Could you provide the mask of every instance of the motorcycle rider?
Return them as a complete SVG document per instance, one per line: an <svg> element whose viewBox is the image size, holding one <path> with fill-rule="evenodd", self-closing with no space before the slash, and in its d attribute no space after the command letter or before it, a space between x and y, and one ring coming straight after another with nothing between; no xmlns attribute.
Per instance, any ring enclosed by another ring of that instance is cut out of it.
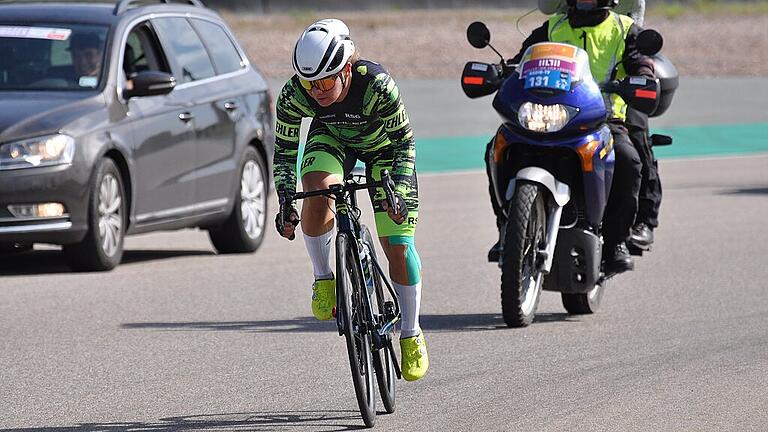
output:
<svg viewBox="0 0 768 432"><path fill-rule="evenodd" d="M274 180L281 207L275 224L280 235L292 240L300 218L290 198L295 192L301 118L312 118L300 167L301 180L305 191L319 190L342 182L345 174L357 158L365 162L368 181L379 180L382 170L389 170L395 183L396 209L388 207L382 187L369 192L373 206L377 233L389 263L390 276L399 299L402 312L400 335L402 374L407 381L419 380L427 371L429 363L424 335L419 325L419 312L421 297L421 263L415 247L414 237L418 216L418 191L415 166L415 143L407 114L397 86L386 70L378 63L361 59L345 23L336 19L325 19L312 24L302 34L295 45L292 62L295 75L284 85L276 103L276 142L274 160ZM301 211L303 235L314 273L312 311L317 320L329 320L336 305L336 282L330 264L330 244L334 236L334 218L330 198L313 197L304 201ZM281 218L286 211L291 214L288 221Z"/></svg>
<svg viewBox="0 0 768 432"><path fill-rule="evenodd" d="M645 0L625 0L620 2L613 9L614 12L631 17L635 22L635 24L642 27L644 19L644 15L646 7ZM539 11L546 15L551 15L557 13L567 13L567 9L568 7L563 0L538 0L538 7Z"/></svg>
<svg viewBox="0 0 768 432"><path fill-rule="evenodd" d="M662 196L662 189L658 169L658 163L653 151L648 134L648 115L643 113L628 106L626 124L629 132L629 136L640 157L642 164L642 176L639 194L639 206L638 211L631 235L631 243L643 249L650 247L654 240L653 231L658 225L658 217ZM626 15L632 18L637 26L643 26L646 4L645 0L623 0L613 9L616 13ZM541 12L547 15L567 12L567 6L563 0L538 0L538 7Z"/></svg>
<svg viewBox="0 0 768 432"><path fill-rule="evenodd" d="M589 55L592 75L600 83L622 78L629 75L638 75L654 78L654 65L651 58L637 51L636 40L640 30L632 18L614 13L612 9L618 4L618 0L566 0L567 13L554 15L525 40L520 51L509 63L518 64L527 48L536 43L547 41L572 44L586 50ZM627 105L617 94L604 94L609 117L609 123L614 139L615 167L612 185L603 220L602 234L604 239L603 256L607 273L619 273L634 269L634 263L626 244L630 237L638 207L638 193L640 188L642 163L637 151L631 143L626 125ZM500 206L496 201L492 183L489 189L498 227L502 227L505 222ZM498 259L498 243L489 252L489 260ZM491 181L487 157L492 154L489 142L486 158L487 172Z"/></svg>

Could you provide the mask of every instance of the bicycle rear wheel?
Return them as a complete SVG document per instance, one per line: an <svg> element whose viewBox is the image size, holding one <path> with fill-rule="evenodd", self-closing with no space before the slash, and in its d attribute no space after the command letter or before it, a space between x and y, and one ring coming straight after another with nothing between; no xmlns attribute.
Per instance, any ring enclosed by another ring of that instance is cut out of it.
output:
<svg viewBox="0 0 768 432"><path fill-rule="evenodd" d="M392 344L390 335L388 335L384 341L384 346L376 350L373 354L373 363L376 375L379 390L382 402L387 413L393 413L395 409L396 381L397 379L394 362L391 354L393 351L388 347ZM375 269L373 263L369 263L370 268L369 270L374 279L374 298L370 300L376 316L383 316L385 312L384 305L385 301L384 292L384 285L379 274ZM376 254L372 237L367 227L363 225L360 234L362 241L367 244L371 255L375 260Z"/></svg>
<svg viewBox="0 0 768 432"><path fill-rule="evenodd" d="M337 236L336 245L337 301L338 307L337 311L341 316L355 392L360 412L366 427L374 427L376 413L375 404L376 404L373 361L371 346L371 337L366 323L365 304L361 295L367 291L362 278L358 271L357 246L346 234L341 233Z"/></svg>

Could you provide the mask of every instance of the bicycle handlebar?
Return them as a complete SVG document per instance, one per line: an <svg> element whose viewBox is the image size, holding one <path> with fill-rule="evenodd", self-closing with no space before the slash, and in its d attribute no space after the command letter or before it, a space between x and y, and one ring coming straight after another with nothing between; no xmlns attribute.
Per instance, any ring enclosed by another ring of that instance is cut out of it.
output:
<svg viewBox="0 0 768 432"><path fill-rule="evenodd" d="M345 192L381 187L384 189L388 205L394 209L396 202L394 190L394 183L390 176L388 171L384 170L381 174L381 180L363 184L359 184L352 181L348 180L341 184L334 184L329 187L330 188L306 192L298 192L289 198L290 201L298 200L316 196L324 196L335 199L339 195ZM290 208L288 205L284 207Z"/></svg>

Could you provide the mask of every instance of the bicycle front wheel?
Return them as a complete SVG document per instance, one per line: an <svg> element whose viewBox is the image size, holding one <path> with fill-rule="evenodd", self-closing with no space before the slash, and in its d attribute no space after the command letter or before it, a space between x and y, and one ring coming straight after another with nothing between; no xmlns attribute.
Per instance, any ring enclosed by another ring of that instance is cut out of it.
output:
<svg viewBox="0 0 768 432"><path fill-rule="evenodd" d="M395 405L396 383L397 378L393 359L390 348L391 344L391 335L387 335L384 346L373 353L373 363L376 374L380 395L386 412L392 414L395 410ZM383 282L380 275L375 269L373 263L369 262L369 271L374 280L374 295L371 304L374 309L374 313L381 317L385 315L385 299ZM376 259L376 253L371 234L367 227L363 225L361 229L360 236L363 242L368 246L371 256Z"/></svg>
<svg viewBox="0 0 768 432"><path fill-rule="evenodd" d="M376 412L376 401L373 364L370 333L366 321L366 307L362 296L366 291L365 285L359 271L357 247L355 241L346 234L341 233L337 236L336 245L337 300L337 312L341 317L355 392L360 412L366 427L374 427Z"/></svg>

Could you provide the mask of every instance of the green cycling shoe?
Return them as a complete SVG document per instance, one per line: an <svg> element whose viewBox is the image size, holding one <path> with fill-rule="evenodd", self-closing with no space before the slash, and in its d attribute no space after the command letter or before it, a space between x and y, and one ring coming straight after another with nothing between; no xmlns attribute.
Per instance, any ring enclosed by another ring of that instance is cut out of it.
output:
<svg viewBox="0 0 768 432"><path fill-rule="evenodd" d="M426 373L429 367L429 360L423 332L420 331L418 335L412 337L400 339L402 374L403 378L407 381L414 381L423 377Z"/></svg>
<svg viewBox="0 0 768 432"><path fill-rule="evenodd" d="M336 284L335 279L326 279L324 280L316 280L313 285L312 306L312 310L313 314L317 320L329 320L333 318L333 310L336 306Z"/></svg>

